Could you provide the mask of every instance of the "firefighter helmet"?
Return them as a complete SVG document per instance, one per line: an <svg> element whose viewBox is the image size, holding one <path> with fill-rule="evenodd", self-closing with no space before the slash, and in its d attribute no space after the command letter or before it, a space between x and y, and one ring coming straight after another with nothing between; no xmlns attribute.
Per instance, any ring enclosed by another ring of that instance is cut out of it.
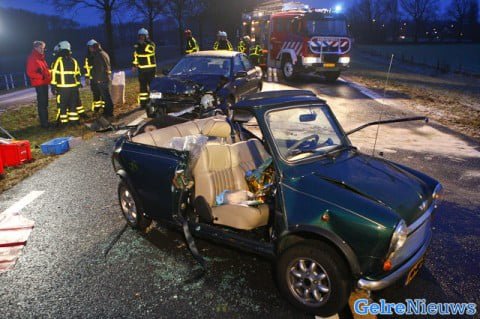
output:
<svg viewBox="0 0 480 319"><path fill-rule="evenodd" d="M184 33L186 37L187 36L191 36L192 35L192 31L190 29L186 29Z"/></svg>
<svg viewBox="0 0 480 319"><path fill-rule="evenodd" d="M226 38L228 37L227 32L223 31L222 32L222 36Z"/></svg>
<svg viewBox="0 0 480 319"><path fill-rule="evenodd" d="M138 32L139 37L141 35L148 36L149 34L148 30L144 28L141 28Z"/></svg>
<svg viewBox="0 0 480 319"><path fill-rule="evenodd" d="M223 32L219 30L217 34L218 37L221 37L223 33Z"/></svg>
<svg viewBox="0 0 480 319"><path fill-rule="evenodd" d="M67 41L63 41L59 42L57 46L58 46L59 51L62 50L66 50L71 51L71 44Z"/></svg>
<svg viewBox="0 0 480 319"><path fill-rule="evenodd" d="M98 43L96 40L92 39L87 42L87 46L94 46L95 44L99 44Z"/></svg>
<svg viewBox="0 0 480 319"><path fill-rule="evenodd" d="M245 41L250 42L251 40L250 36L246 35L243 37L244 42Z"/></svg>

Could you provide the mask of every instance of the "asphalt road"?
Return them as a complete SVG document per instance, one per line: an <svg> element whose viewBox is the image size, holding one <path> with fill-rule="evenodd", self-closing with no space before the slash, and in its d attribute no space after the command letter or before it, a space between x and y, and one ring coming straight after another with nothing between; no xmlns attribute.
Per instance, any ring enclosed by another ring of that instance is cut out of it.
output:
<svg viewBox="0 0 480 319"><path fill-rule="evenodd" d="M143 235L130 229L126 230L106 256L105 251L125 226L117 201L117 179L109 161L115 134L99 136L82 144L57 160L41 171L0 195L0 213L31 191L46 191L42 195L24 209L22 214L35 221L35 227L15 269L0 275L0 312L4 318L53 317L78 317L131 318L135 317L220 318L301 318L306 317L288 305L280 296L275 286L269 262L258 257L203 241L197 241L202 254L207 258L209 270L205 276L197 279L198 267L185 246L182 234L161 227ZM418 169L440 180L446 188L446 199L436 215L433 242L424 266L415 280L407 287L392 287L374 295L373 298L399 302L416 297L432 302L480 302L480 277L478 273L480 262L480 159L479 144L436 124L410 123L380 127L376 153L382 152L384 157ZM371 120L378 120L381 112L383 118L411 115L407 110L384 105L360 93L347 83L328 84L317 78L305 78L293 84L294 87L312 89L327 100L346 130ZM353 135L351 140L365 152L371 152L376 131L372 128ZM269 85L265 89L283 89L281 84Z"/></svg>

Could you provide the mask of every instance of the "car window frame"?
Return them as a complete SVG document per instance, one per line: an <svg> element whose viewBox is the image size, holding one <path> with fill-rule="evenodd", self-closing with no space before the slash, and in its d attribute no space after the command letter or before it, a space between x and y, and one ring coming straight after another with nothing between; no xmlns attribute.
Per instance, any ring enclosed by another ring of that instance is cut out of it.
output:
<svg viewBox="0 0 480 319"><path fill-rule="evenodd" d="M301 158L296 160L290 160L284 157L277 144L275 140L274 136L268 123L267 117L269 113L283 110L306 107L318 107L325 108L336 126L337 126L342 144L347 147L352 145L339 122L330 108L327 104L317 103L313 103L311 104L299 104L286 106L278 108L273 108L266 111L263 115L263 120L266 130L266 134L263 131L262 133L265 139L267 134L271 144L272 144L271 149L273 149L278 157L285 163L288 165L295 165L313 161L317 159L324 158L327 154L315 154L311 156L305 158Z"/></svg>

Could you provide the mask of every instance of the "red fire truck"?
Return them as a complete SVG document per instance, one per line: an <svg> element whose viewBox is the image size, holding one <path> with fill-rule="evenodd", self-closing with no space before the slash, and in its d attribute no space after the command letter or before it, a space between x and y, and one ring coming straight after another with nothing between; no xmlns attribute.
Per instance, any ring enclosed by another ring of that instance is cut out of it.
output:
<svg viewBox="0 0 480 319"><path fill-rule="evenodd" d="M304 4L297 2L271 1L258 7L252 12L243 15L243 35L249 35L253 41L260 44L264 48L265 55L263 61L263 66L281 69L285 79L290 80L300 73L312 73L323 74L328 81L334 81L339 77L340 72L348 68L350 63L349 53L352 45L352 40L350 39L345 16L337 10L327 9L313 9Z"/></svg>

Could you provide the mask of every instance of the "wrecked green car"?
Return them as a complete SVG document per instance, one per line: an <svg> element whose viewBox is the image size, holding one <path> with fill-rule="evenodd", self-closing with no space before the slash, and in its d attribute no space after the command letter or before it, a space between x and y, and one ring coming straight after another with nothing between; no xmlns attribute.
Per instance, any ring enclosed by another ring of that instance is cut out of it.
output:
<svg viewBox="0 0 480 319"><path fill-rule="evenodd" d="M352 145L347 136L356 130L345 133L327 104L309 91L258 92L232 106L232 118L218 117L186 121L177 118L170 121L150 122L126 134L117 141L113 157L114 168L120 179L118 191L121 209L129 224L136 228L145 228L154 220L176 225L183 230L192 253L201 262L193 237L201 237L271 258L281 293L295 306L308 313L325 316L335 314L346 306L352 289L380 290L400 280L408 284L419 270L432 236L432 216L442 195L442 186L434 179L405 166L363 154ZM405 119L376 122L376 124L420 119Z"/></svg>

